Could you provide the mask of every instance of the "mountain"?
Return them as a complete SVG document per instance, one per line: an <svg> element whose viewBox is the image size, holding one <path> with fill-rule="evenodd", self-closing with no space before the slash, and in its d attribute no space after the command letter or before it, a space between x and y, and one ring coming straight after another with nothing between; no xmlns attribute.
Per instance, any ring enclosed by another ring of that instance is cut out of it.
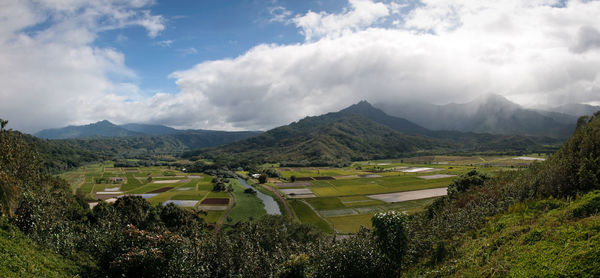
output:
<svg viewBox="0 0 600 278"><path fill-rule="evenodd" d="M451 130L465 132L538 136L547 136L557 138L566 138L573 132L576 122L567 123L569 117L563 117L559 119L558 115L545 115L537 111L523 108L519 105L512 102L502 96L492 94L480 97L470 102L461 104L453 103L445 105L437 105L418 102L397 104L382 103L378 105L382 110L391 115L404 118L430 130Z"/></svg>
<svg viewBox="0 0 600 278"><path fill-rule="evenodd" d="M594 106L586 104L576 104L572 103L574 104L567 104L551 108L549 110L573 116L578 117L586 115L592 115L598 111L600 111L600 106Z"/></svg>
<svg viewBox="0 0 600 278"><path fill-rule="evenodd" d="M315 117L308 117L297 122L270 130L260 135L222 146L209 152L212 156L226 154L239 158L257 161L277 161L285 163L289 162L309 164L332 164L347 161L401 156L410 153L416 153L444 147L442 143L430 139L407 135L358 115L348 115L332 113Z"/></svg>
<svg viewBox="0 0 600 278"><path fill-rule="evenodd" d="M119 126L130 131L141 133L149 135L156 135L173 134L181 131L167 126L162 125L144 124L131 123L129 124L124 124Z"/></svg>
<svg viewBox="0 0 600 278"><path fill-rule="evenodd" d="M364 100L356 104L350 106L338 112L338 114L343 115L360 115L380 124L384 125L401 132L414 135L416 134L420 135L429 134L430 131L414 123L403 118L394 117L387 114L381 110L374 107L368 102Z"/></svg>
<svg viewBox="0 0 600 278"><path fill-rule="evenodd" d="M314 117L308 117L296 122L270 130L262 134L213 149L185 154L191 156L200 154L214 159L219 158L242 161L247 160L263 162L282 162L286 164L311 165L336 164L353 160L359 160L400 157L409 155L456 152L506 152L544 150L543 144L557 144L557 139L511 135L478 134L453 131L432 131L405 119L389 115L365 101L363 101L342 110Z"/></svg>
<svg viewBox="0 0 600 278"><path fill-rule="evenodd" d="M35 134L36 137L47 139L60 139L79 138L102 137L113 137L136 136L140 136L145 134L135 131L129 130L114 124L106 120L105 120L94 123L80 126L68 126L63 128L47 129L41 131Z"/></svg>

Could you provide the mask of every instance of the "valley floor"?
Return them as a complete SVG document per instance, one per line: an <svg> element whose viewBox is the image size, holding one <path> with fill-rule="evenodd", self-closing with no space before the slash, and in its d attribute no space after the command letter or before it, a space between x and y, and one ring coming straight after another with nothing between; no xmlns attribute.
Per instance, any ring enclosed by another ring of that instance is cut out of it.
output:
<svg viewBox="0 0 600 278"><path fill-rule="evenodd" d="M270 178L266 184L259 186L257 180L250 177L252 173L237 171L238 175L248 179L248 183L267 197L277 200L281 212L297 222L314 224L327 233L350 234L357 232L362 226L371 228L371 217L379 211L396 210L412 213L421 210L439 196L445 195L445 189L456 176L475 169L492 174L499 171L520 169L544 157L536 155L519 157L497 156L437 156L417 157L394 160L355 162L349 167L340 168L318 167L281 167L277 165L262 165L281 172L281 178ZM255 195L243 193L245 188L234 178L227 181L233 188L233 194L212 191L214 177L200 173L188 173L166 167L115 167L112 162L90 165L60 175L72 184L73 190L85 195L93 207L99 198L110 203L124 195L138 195L153 203L169 203L204 211L204 220L216 226L234 224L241 220L253 220L267 214L262 200Z"/></svg>

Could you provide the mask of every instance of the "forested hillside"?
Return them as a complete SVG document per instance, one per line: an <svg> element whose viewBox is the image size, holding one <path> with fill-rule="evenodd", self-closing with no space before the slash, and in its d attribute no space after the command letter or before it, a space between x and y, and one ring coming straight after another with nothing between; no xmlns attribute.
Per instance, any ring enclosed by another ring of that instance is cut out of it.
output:
<svg viewBox="0 0 600 278"><path fill-rule="evenodd" d="M213 149L186 153L186 158L200 155L213 159L228 160L242 164L246 161L283 163L289 165L340 165L351 161L431 154L454 153L501 153L549 152L560 140L551 138L514 135L501 135L470 133L454 131L432 131L401 118L391 116L363 101L340 111L313 117L307 117L297 122L270 130L262 134Z"/></svg>
<svg viewBox="0 0 600 278"><path fill-rule="evenodd" d="M203 223L197 212L172 205L152 205L140 197L125 197L112 204L101 203L92 210L72 193L66 182L39 172L40 164L36 162L37 152L17 133L2 128L0 132L0 179L3 217L43 248L48 248L77 264L66 269L57 264L55 271L78 269L82 276L91 277L118 276L173 277L228 277L239 275L246 277L373 277L461 275L487 276L527 275L556 276L593 276L598 273L598 215L600 204L597 190L600 186L600 114L579 119L577 130L556 154L524 171L508 171L495 177L473 171L457 178L448 188L448 196L438 199L424 211L409 215L393 211L376 214L372 220L373 230L364 230L347 239L334 240L308 225L289 223L282 217L271 216L252 222L242 222L216 235Z"/></svg>

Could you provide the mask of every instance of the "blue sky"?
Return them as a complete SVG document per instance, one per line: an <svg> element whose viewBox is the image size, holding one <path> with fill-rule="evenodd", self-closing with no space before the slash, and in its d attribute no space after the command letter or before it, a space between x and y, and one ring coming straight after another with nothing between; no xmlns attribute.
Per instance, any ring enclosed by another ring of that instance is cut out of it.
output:
<svg viewBox="0 0 600 278"><path fill-rule="evenodd" d="M133 122L163 124L178 128L230 130L265 130L311 116L338 110L362 100L391 107L395 104L418 101L440 104L469 101L484 94L499 94L526 107L551 107L567 103L600 104L600 1L528 0L339 0L335 1L247 0L234 1L88 0L0 0L0 118L9 120L11 127L28 132L74 124L86 124L106 119L118 124Z"/></svg>
<svg viewBox="0 0 600 278"><path fill-rule="evenodd" d="M281 7L294 14L303 14L310 10L334 13L346 8L347 2L338 0L330 1L275 1L243 0L235 1L211 0L193 1L189 0L163 1L159 0L149 8L153 14L159 14L165 18L165 29L153 38L148 37L142 26L101 32L95 44L100 47L108 47L116 49L124 54L126 65L137 73L137 77L134 81L142 88L142 93L147 96L159 91L167 93L175 93L179 90L173 80L168 77L174 71L189 68L203 61L235 58L255 46L261 44L291 44L304 42L304 37L295 25L274 20L274 16L281 13Z"/></svg>

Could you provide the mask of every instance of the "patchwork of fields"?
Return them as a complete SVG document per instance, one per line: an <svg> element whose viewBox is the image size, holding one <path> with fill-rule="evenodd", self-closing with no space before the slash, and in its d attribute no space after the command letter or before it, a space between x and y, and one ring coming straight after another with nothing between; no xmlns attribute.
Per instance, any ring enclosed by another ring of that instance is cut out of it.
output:
<svg viewBox="0 0 600 278"><path fill-rule="evenodd" d="M334 230L338 233L354 233L362 226L369 228L371 224L371 218L375 213L388 210L399 210L411 213L421 210L436 198L445 194L446 188L456 176L475 169L492 175L496 172L528 166L522 158L496 156L488 157L429 156L399 160L369 161L355 163L349 167L337 168L306 167L300 168L282 167L278 168L282 175L282 180L268 183L290 202L298 220L303 223L313 223L325 231ZM529 162L544 158L535 156ZM293 178L297 182L289 182Z"/></svg>
<svg viewBox="0 0 600 278"><path fill-rule="evenodd" d="M313 224L323 231L345 234L357 232L361 226L370 227L372 214L389 210L399 210L411 213L421 210L436 198L445 194L445 189L455 177L475 168L492 175L498 171L517 169L544 157L535 156L531 159L508 157L456 157L432 156L396 160L358 162L343 168L323 168L313 167L293 168L270 165L281 173L281 179L271 178L265 186L273 191L255 185L260 191L277 199L282 213L300 222ZM124 195L140 196L155 204L172 204L200 211L207 222L220 225L220 223L233 224L239 221L257 219L267 214L263 201L252 194L244 193L244 187L235 179L227 180L234 192L213 192L212 177L202 173L186 173L165 167L115 168L111 162L89 165L60 175L71 184L73 191L86 196L93 207L98 199L111 202ZM246 176L251 173L239 171L239 175ZM249 183L258 183L250 178Z"/></svg>

